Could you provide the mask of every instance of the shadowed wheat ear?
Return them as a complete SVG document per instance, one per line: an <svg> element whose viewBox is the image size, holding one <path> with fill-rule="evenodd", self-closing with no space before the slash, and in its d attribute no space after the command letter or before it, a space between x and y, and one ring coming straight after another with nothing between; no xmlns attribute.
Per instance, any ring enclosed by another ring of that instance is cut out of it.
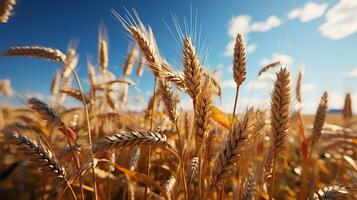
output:
<svg viewBox="0 0 357 200"><path fill-rule="evenodd" d="M185 86L187 87L187 91L186 92L190 95L194 102L195 103L198 96L201 90L201 82L202 74L201 65L197 54L195 48L192 43L192 41L190 37L183 39L183 56L182 61L184 66L184 70L183 70L185 77Z"/></svg>
<svg viewBox="0 0 357 200"><path fill-rule="evenodd" d="M237 124L227 140L224 144L215 163L214 168L215 170L213 174L213 184L218 187L224 186L225 182L231 175L231 173L234 167L236 162L242 157L248 145L250 145L252 136L253 135L260 131L264 124L262 120L257 120L257 119L253 110L249 108L246 112L244 116Z"/></svg>
<svg viewBox="0 0 357 200"><path fill-rule="evenodd" d="M286 142L287 134L289 126L290 112L291 104L291 100L290 73L286 68L282 68L276 75L276 78L274 82L274 87L273 92L271 98L271 122L272 142L272 146L270 150L272 154L269 160L271 160L272 169L271 190L269 194L269 200L271 200L273 197L275 177L275 161L278 154L280 152L283 150Z"/></svg>
<svg viewBox="0 0 357 200"><path fill-rule="evenodd" d="M179 103L179 99L178 97L174 95L172 87L170 83L164 80L159 80L159 90L162 97L163 103L164 101L165 110L170 120L174 123L176 123L178 118L179 114L177 110L177 104Z"/></svg>
<svg viewBox="0 0 357 200"><path fill-rule="evenodd" d="M198 157L193 157L190 162L189 165L190 172L189 175L190 182L192 182L196 175L197 175L198 171L198 166L199 162Z"/></svg>
<svg viewBox="0 0 357 200"><path fill-rule="evenodd" d="M52 176L60 178L67 182L65 169L61 166L54 153L46 144L47 142L41 140L45 139L37 136L38 133L33 133L33 138L21 132L20 128L17 128L15 124L14 126L9 126L2 130L5 135L5 139L9 142L16 145L18 149L22 150L23 153L25 153L27 158L32 161L35 166L39 167L45 172ZM29 131L32 129L25 129Z"/></svg>
<svg viewBox="0 0 357 200"><path fill-rule="evenodd" d="M355 193L357 190L357 188L347 188L343 186L334 185L330 185L318 190L317 192L313 193L309 200L324 200L339 199L339 197L345 196L350 194L353 192Z"/></svg>
<svg viewBox="0 0 357 200"><path fill-rule="evenodd" d="M63 93L64 93L69 96L81 102L82 102L82 97L81 92L77 89L69 88L71 89L61 89L60 92ZM91 98L86 95L84 95L85 102L86 104L90 104L91 102Z"/></svg>
<svg viewBox="0 0 357 200"><path fill-rule="evenodd" d="M241 194L239 198L241 200L251 200L255 199L256 189L256 177L255 173L252 172L247 178L245 178L242 184L243 186Z"/></svg>
<svg viewBox="0 0 357 200"><path fill-rule="evenodd" d="M262 75L264 73L271 69L276 67L277 66L281 64L280 61L275 61L277 62L273 62L263 67L262 68L259 72L258 75L258 77Z"/></svg>
<svg viewBox="0 0 357 200"><path fill-rule="evenodd" d="M108 150L121 148L141 146L156 146L169 147L169 144L167 142L167 138L166 136L156 132L146 131L131 130L127 131L123 130L119 130L116 134L100 139L94 144L93 145L93 151L95 152L106 151Z"/></svg>
<svg viewBox="0 0 357 200"><path fill-rule="evenodd" d="M3 0L1 1L0 2L0 22L3 23L7 23L9 19L12 14L12 12L13 8L16 3L16 0Z"/></svg>
<svg viewBox="0 0 357 200"><path fill-rule="evenodd" d="M206 135L210 130L210 125L212 113L214 97L214 87L210 79L208 79L203 83L200 94L198 95L195 107L195 125L196 133L197 149L200 149L203 140Z"/></svg>
<svg viewBox="0 0 357 200"><path fill-rule="evenodd" d="M282 68L276 75L276 78L274 82L274 87L273 92L271 98L271 123L272 139L274 150L275 156L279 152L283 150L286 140L289 124L291 101L290 74L286 68Z"/></svg>
<svg viewBox="0 0 357 200"><path fill-rule="evenodd" d="M63 126L63 123L61 118L58 113L57 113L45 103L40 100L36 97L32 97L28 99L27 100L28 105L29 103L30 108L37 112L40 116L40 117L48 122L48 123L60 126Z"/></svg>
<svg viewBox="0 0 357 200"><path fill-rule="evenodd" d="M347 93L345 97L344 105L343 110L343 117L346 121L347 120L351 119L353 115L352 112L352 100L351 93Z"/></svg>
<svg viewBox="0 0 357 200"><path fill-rule="evenodd" d="M303 71L301 68L298 73L296 84L295 93L296 100L301 104L302 102L302 100L301 95L302 97L301 91L302 81Z"/></svg>
<svg viewBox="0 0 357 200"><path fill-rule="evenodd" d="M313 125L312 136L312 143L314 143L320 138L322 129L325 122L326 115L328 107L328 96L327 92L324 92L317 109Z"/></svg>
<svg viewBox="0 0 357 200"><path fill-rule="evenodd" d="M246 67L247 62L246 53L246 49L244 41L242 35L238 34L236 38L236 40L234 50L233 69L233 77L237 85L238 86L239 86L245 81L247 72L247 65Z"/></svg>
<svg viewBox="0 0 357 200"><path fill-rule="evenodd" d="M126 58L125 64L123 69L123 73L125 76L129 76L131 73L134 65L134 61L136 60L138 55L138 51L135 47L131 46L129 46L129 51L127 59Z"/></svg>
<svg viewBox="0 0 357 200"><path fill-rule="evenodd" d="M66 55L59 50L57 49L47 47L37 46L15 46L17 47L12 47L8 50L3 53L4 56L25 56L30 57L41 58L46 60L53 61L61 62L65 63L66 59Z"/></svg>

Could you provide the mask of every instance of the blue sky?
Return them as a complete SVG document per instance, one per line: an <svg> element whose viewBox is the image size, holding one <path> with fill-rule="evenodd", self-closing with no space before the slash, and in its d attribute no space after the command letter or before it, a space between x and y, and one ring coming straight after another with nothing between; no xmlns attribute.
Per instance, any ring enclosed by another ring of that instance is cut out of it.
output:
<svg viewBox="0 0 357 200"><path fill-rule="evenodd" d="M87 80L86 59L89 54L97 61L97 47L98 27L102 21L108 29L110 46L109 69L119 78L122 74L122 68L127 52L127 47L130 39L110 11L114 8L120 15L126 15L124 8L137 10L143 22L150 25L153 29L162 55L180 70L181 46L174 41L178 34L174 31L174 37L168 29L174 29L172 16L176 16L183 26L185 20L190 24L198 26L189 31L200 35L200 40L196 37L196 44L201 53L201 57L207 57L206 66L213 70L218 69L223 88L223 98L222 103L217 102L225 111L232 110L235 89L233 88L231 66L232 61L230 43L237 33L243 34L247 42L248 53L248 77L241 90L240 101L240 110L249 105L268 107L272 73L265 74L264 78L257 79L257 73L264 64L279 59L291 69L293 82L295 83L296 72L304 65L304 99L303 110L307 113L313 113L323 90L330 92L330 108L338 108L342 106L344 93L353 92L354 102L357 102L357 90L355 85L357 81L357 4L355 0L315 0L311 1L293 0L288 1L276 0L262 0L243 1L233 0L217 1L213 0L203 1L188 0L172 1L163 0L69 1L19 1L14 10L15 14L7 24L0 24L0 51L4 51L12 45L36 44L58 48L65 51L70 40L75 39L79 41L78 48L80 59L77 69L82 80ZM0 57L0 79L10 78L12 86L17 92L26 93L31 92L48 97L52 78L56 70L61 68L61 64L30 58L10 58ZM140 81L141 94L131 89L132 96L140 95L147 99L150 95L153 83L150 71L146 70L144 76ZM189 100L188 96L182 95L183 107L187 107ZM1 97L0 101L7 102L12 101ZM193 20L197 14L197 23ZM136 80L135 74L132 79Z"/></svg>

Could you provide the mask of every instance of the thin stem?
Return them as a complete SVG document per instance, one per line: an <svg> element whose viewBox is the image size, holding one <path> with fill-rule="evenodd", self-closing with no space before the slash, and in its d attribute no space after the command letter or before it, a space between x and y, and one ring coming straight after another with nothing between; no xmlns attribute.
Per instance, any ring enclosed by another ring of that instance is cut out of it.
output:
<svg viewBox="0 0 357 200"><path fill-rule="evenodd" d="M223 200L224 196L224 186L220 186L219 188L218 186L217 192L217 196L218 200Z"/></svg>
<svg viewBox="0 0 357 200"><path fill-rule="evenodd" d="M272 171L271 186L271 190L269 196L269 200L272 200L274 195L275 178L275 155L273 155Z"/></svg>
<svg viewBox="0 0 357 200"><path fill-rule="evenodd" d="M153 105L151 112L150 125L150 131L152 131L153 127L154 110L155 106L156 95L157 79L155 76L154 84ZM150 177L150 171L151 165L150 167L151 159L151 146L148 147L148 151L147 168L147 176ZM145 193L144 200L146 200L148 199L148 188L149 187L145 186L145 190L144 195Z"/></svg>
<svg viewBox="0 0 357 200"><path fill-rule="evenodd" d="M179 130L177 120L176 120L175 124L179 140L180 147L180 151L181 167L181 174L184 187L185 199L186 200L188 200L188 193L185 175L185 164L183 156L183 146L182 141L181 139Z"/></svg>
<svg viewBox="0 0 357 200"><path fill-rule="evenodd" d="M231 123L230 128L230 132L232 132L233 125L236 111L237 104L238 102L239 90L240 86L238 85L237 84L236 91L234 105L233 110Z"/></svg>
<svg viewBox="0 0 357 200"><path fill-rule="evenodd" d="M69 188L71 193L74 200L77 200L77 198L73 189L70 184L71 183L66 183L68 184L68 188Z"/></svg>
<svg viewBox="0 0 357 200"><path fill-rule="evenodd" d="M85 114L87 126L87 132L89 143L90 148L89 149L91 164L93 179L94 195L95 195L94 199L97 200L98 200L98 198L97 193L98 195L96 180L95 169L93 152L92 148L93 148L92 144L91 131L89 119L89 114L85 99L83 92L83 91L79 78L77 74L74 70L71 69L79 88L81 93L82 101L85 110Z"/></svg>

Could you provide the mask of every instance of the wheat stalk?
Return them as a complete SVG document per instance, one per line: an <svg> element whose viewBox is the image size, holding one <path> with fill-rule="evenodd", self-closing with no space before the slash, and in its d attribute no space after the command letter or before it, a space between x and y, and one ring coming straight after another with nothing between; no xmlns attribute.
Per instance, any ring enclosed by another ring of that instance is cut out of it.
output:
<svg viewBox="0 0 357 200"><path fill-rule="evenodd" d="M169 147L169 144L167 142L167 138L166 136L156 132L132 130L128 131L123 130L119 130L116 134L110 136L106 136L106 137L99 140L94 144L93 145L93 150L94 152L105 151L113 149L140 146L156 146Z"/></svg>
<svg viewBox="0 0 357 200"><path fill-rule="evenodd" d="M7 23L9 19L12 14L13 7L15 6L16 2L16 0L3 0L1 1L0 2L0 22L3 23Z"/></svg>
<svg viewBox="0 0 357 200"><path fill-rule="evenodd" d="M4 56L24 56L31 57L40 58L52 61L62 62L65 63L66 59L66 55L61 52L60 50L52 48L39 46L15 46L17 47L12 47L8 50L3 53Z"/></svg>
<svg viewBox="0 0 357 200"><path fill-rule="evenodd" d="M58 94L59 88L60 87L61 75L60 71L56 71L56 72L53 78L51 86L51 95L55 95Z"/></svg>

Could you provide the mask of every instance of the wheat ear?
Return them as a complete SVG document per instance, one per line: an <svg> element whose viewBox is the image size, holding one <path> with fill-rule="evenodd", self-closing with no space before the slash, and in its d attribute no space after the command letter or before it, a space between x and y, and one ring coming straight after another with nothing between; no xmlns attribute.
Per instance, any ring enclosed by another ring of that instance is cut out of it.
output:
<svg viewBox="0 0 357 200"><path fill-rule="evenodd" d="M93 150L94 152L105 151L113 149L123 148L127 147L146 146L156 146L169 147L169 144L167 142L167 138L166 136L156 132L146 131L131 130L129 131L121 130L116 133L116 134L100 139L94 144L93 145Z"/></svg>
<svg viewBox="0 0 357 200"><path fill-rule="evenodd" d="M126 76L129 76L131 74L134 64L134 62L137 58L138 54L138 50L134 47L130 46L129 48L129 52L126 60L125 63L123 70L123 74Z"/></svg>
<svg viewBox="0 0 357 200"><path fill-rule="evenodd" d="M190 95L193 100L194 104L195 104L197 97L201 91L201 85L202 71L200 62L194 46L193 46L191 38L185 38L183 41L183 56L182 61L183 59L184 70L183 70L185 77L185 86L187 87L187 91L186 92Z"/></svg>
<svg viewBox="0 0 357 200"><path fill-rule="evenodd" d="M351 193L356 191L356 188L347 188L343 186L335 185L330 185L320 189L316 192L312 194L312 196L308 199L313 200L326 200L339 199L338 197L346 196L347 195Z"/></svg>
<svg viewBox="0 0 357 200"><path fill-rule="evenodd" d="M23 56L40 58L52 61L62 62L64 63L66 59L66 55L61 52L60 50L52 48L39 46L15 46L17 47L12 47L8 50L3 53L4 56Z"/></svg>
<svg viewBox="0 0 357 200"><path fill-rule="evenodd" d="M54 153L46 144L46 141L41 141L45 138L38 137L34 134L33 134L35 138L32 138L21 132L20 128L17 128L16 125L6 127L2 132L6 135L5 136L6 140L11 143L17 145L17 148L23 151L30 160L37 166L47 173L51 175L62 179L67 182L66 174L66 170L61 166ZM29 128L25 130L30 130Z"/></svg>
<svg viewBox="0 0 357 200"><path fill-rule="evenodd" d="M276 67L276 66L280 65L280 61L277 61L273 62L263 67L261 67L263 68L259 71L258 76L260 76L264 73L271 69Z"/></svg>
<svg viewBox="0 0 357 200"><path fill-rule="evenodd" d="M16 2L16 0L2 0L0 3L0 22L3 23L7 23L9 19L12 14L13 7L15 6Z"/></svg>
<svg viewBox="0 0 357 200"><path fill-rule="evenodd" d="M272 158L272 176L273 176L271 184L271 191L269 195L269 200L273 199L275 172L275 160L277 156L284 148L286 141L289 124L291 103L290 73L286 68L282 68L276 75L276 78L274 82L274 87L273 92L271 98L271 120L272 142L272 147L271 151L273 151Z"/></svg>

